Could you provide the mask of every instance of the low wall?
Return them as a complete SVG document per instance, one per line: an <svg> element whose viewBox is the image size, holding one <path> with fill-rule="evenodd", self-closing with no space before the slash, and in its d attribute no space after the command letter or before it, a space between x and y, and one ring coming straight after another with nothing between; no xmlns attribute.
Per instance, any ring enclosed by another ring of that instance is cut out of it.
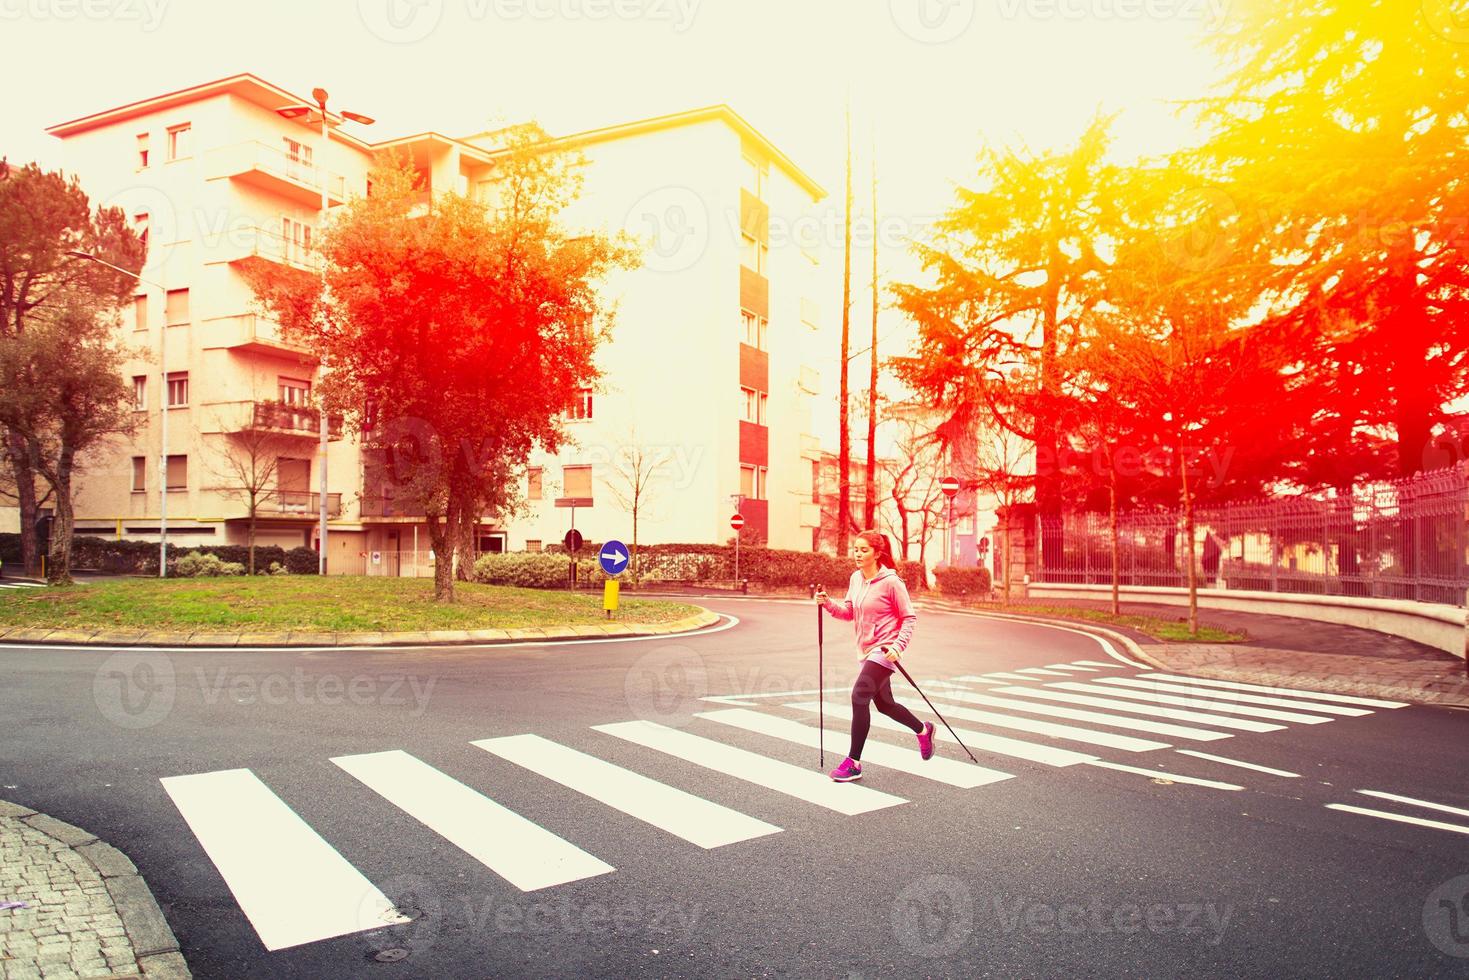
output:
<svg viewBox="0 0 1469 980"><path fill-rule="evenodd" d="M1200 588L1197 592L1198 607L1299 618L1368 629L1412 640L1464 658L1466 653L1466 614L1463 608L1415 601ZM1029 582L1026 593L1031 599L1093 600L1110 599L1111 585ZM1124 601L1187 606L1187 589L1168 587L1124 586L1119 590Z"/></svg>

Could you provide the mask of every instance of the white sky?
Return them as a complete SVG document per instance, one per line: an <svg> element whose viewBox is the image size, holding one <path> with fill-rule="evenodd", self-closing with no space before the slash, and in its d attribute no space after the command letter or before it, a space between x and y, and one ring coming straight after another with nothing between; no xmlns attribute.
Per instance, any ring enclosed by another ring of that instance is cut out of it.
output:
<svg viewBox="0 0 1469 980"><path fill-rule="evenodd" d="M0 121L0 150L12 161L61 166L60 142L43 134L46 125L246 70L302 95L323 84L336 106L369 114L379 121L362 134L373 141L431 129L458 136L508 121L535 119L554 135L720 102L729 103L828 190L827 206L841 208L844 98L851 96L858 163L855 195L865 211L868 148L876 134L882 217L917 228L952 203L954 183L969 180L980 147L1022 142L1037 150L1073 141L1097 110L1122 110L1116 154L1121 159L1162 151L1194 138L1165 102L1202 94L1216 69L1199 40L1226 21L1229 0L558 0L260 0L228 4L200 0L0 0L0 90L8 94ZM854 324L869 329L869 252L854 255ZM839 317L841 259L839 234L824 256L831 292L819 299L829 322ZM901 241L882 242L883 277L916 275ZM883 313L884 354L898 353L907 341L900 316ZM835 371L823 365L827 392L835 392Z"/></svg>

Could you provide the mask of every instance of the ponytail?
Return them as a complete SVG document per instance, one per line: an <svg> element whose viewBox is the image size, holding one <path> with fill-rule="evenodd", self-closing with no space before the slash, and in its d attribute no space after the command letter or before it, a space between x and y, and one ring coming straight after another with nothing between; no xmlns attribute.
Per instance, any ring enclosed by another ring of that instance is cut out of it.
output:
<svg viewBox="0 0 1469 980"><path fill-rule="evenodd" d="M879 567L885 567L896 571L896 564L890 542L886 534L875 530L867 530L859 533L857 537L865 541L875 551Z"/></svg>

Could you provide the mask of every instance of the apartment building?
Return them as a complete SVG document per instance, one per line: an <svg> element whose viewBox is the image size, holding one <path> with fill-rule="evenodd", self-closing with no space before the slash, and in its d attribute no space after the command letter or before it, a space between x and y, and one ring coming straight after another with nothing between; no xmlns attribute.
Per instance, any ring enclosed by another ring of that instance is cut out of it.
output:
<svg viewBox="0 0 1469 980"><path fill-rule="evenodd" d="M259 543L315 546L321 459L312 393L320 366L261 312L242 273L254 262L313 268L323 186L329 210L366 191L368 169L386 152L407 156L420 172L426 196L446 190L489 194L499 145L493 132L457 139L430 132L371 144L356 125L330 113L325 143L315 113L287 119L274 110L312 102L245 73L93 114L48 129L64 142L66 165L96 202L122 207L148 243L148 256L121 339L147 355L128 362L140 423L136 437L91 463L78 480L77 531L156 541L166 493L169 538L179 544L242 543L248 520L240 465L265 452L272 462L257 514ZM825 193L786 156L725 105L557 138L553 144L584 155L584 193L565 217L573 227L635 234L648 248L643 266L608 281L604 298L618 310L615 337L597 353L603 382L588 385L571 418L573 444L533 460L526 477L527 514L481 528L481 550L533 549L562 539L572 515L558 503L577 498L576 525L589 540L631 536L631 516L613 491L631 449L660 463L639 514L640 541L725 541L737 506L746 518L745 541L809 549L820 511L810 500L810 460L817 458L808 402L817 392L816 252L791 236ZM419 516L394 499L354 440L332 419L327 449L330 571L404 574L423 572L428 545ZM160 479L163 411L167 414L167 468Z"/></svg>

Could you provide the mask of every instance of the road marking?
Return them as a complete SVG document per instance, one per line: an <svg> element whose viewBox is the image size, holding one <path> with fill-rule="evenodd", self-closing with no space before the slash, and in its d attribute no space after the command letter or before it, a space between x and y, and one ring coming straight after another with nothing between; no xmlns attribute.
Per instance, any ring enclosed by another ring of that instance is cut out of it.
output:
<svg viewBox="0 0 1469 980"><path fill-rule="evenodd" d="M1244 731L1260 733L1283 730L1282 726L1178 709L1155 707L1137 703L1070 693L1043 688L1039 689L1010 687L996 689L997 693L1045 699L1176 720L1193 722Z"/></svg>
<svg viewBox="0 0 1469 980"><path fill-rule="evenodd" d="M966 683L976 683L993 684L998 682L987 677L976 675L963 675L951 679L954 681Z"/></svg>
<svg viewBox="0 0 1469 980"><path fill-rule="evenodd" d="M719 772L850 816L906 803L905 799L862 786L835 783L826 773L816 772L729 745L646 720L592 726L594 730L644 746Z"/></svg>
<svg viewBox="0 0 1469 980"><path fill-rule="evenodd" d="M1016 672L1022 674L1036 674L1048 676L1071 676L1065 672L1051 669L1030 667L1031 668L1017 668Z"/></svg>
<svg viewBox="0 0 1469 980"><path fill-rule="evenodd" d="M955 718L1074 741L1136 752L1170 748L1169 744L1129 736L1091 730L1072 726L962 707L945 706L945 714ZM816 702L800 703L787 703L785 707L808 712L817 712ZM826 710L834 711L843 706L828 701Z"/></svg>
<svg viewBox="0 0 1469 980"><path fill-rule="evenodd" d="M1415 805L1461 816L1469 817L1469 810L1404 796L1379 791L1367 790L1357 790L1359 794Z"/></svg>
<svg viewBox="0 0 1469 980"><path fill-rule="evenodd" d="M1359 717L1373 714L1372 710L1284 698L1254 695L1213 689L1204 689L1180 683L1176 684L1130 678L1107 677L1097 679L1097 683L1115 686L1135 687L1163 693L1186 694L1193 697L1252 704L1258 704L1300 709L1346 717Z"/></svg>
<svg viewBox="0 0 1469 980"><path fill-rule="evenodd" d="M160 782L209 857L267 950L272 951L410 921L395 910L393 903L316 832L249 769L238 769L162 778Z"/></svg>
<svg viewBox="0 0 1469 980"><path fill-rule="evenodd" d="M1117 669L1117 663L1111 663L1088 660L1081 660L1073 662L1078 665L1087 665L1098 668ZM1141 666L1130 661L1126 661L1127 665L1137 667ZM1148 669L1144 667L1141 669Z"/></svg>
<svg viewBox="0 0 1469 980"><path fill-rule="evenodd" d="M1129 766L1100 760L1096 760L1088 764L1098 767L1146 776L1156 779L1165 779L1171 782L1239 792L1245 788L1238 785L1170 773L1162 771Z"/></svg>
<svg viewBox="0 0 1469 980"><path fill-rule="evenodd" d="M393 751L338 757L331 760L358 780L523 891L531 891L612 872L615 868L404 751Z"/></svg>
<svg viewBox="0 0 1469 980"><path fill-rule="evenodd" d="M1067 671L1099 672L1098 668L1085 666L1081 666L1076 664L1053 664L1046 665L1047 669Z"/></svg>
<svg viewBox="0 0 1469 980"><path fill-rule="evenodd" d="M850 685L841 687L828 687L820 690L814 689L767 693L745 694L736 694L700 697L700 700L713 702L746 703L756 699L784 697L822 693L848 693L851 689Z"/></svg>
<svg viewBox="0 0 1469 980"><path fill-rule="evenodd" d="M1382 819L1464 834L1469 834L1469 826L1464 826L1383 811L1343 804L1333 804L1324 805L1329 809L1376 817Z"/></svg>
<svg viewBox="0 0 1469 980"><path fill-rule="evenodd" d="M1092 760L1095 756L1078 752L970 730L958 729L954 733L971 749L978 749L1055 767L1066 767ZM874 711L873 722L876 726L913 735L907 727ZM827 708L828 713L849 720L852 714L850 706L832 705ZM942 742L948 734L945 728L936 726L935 737ZM937 761L949 761L935 758L927 762L919 762L919 766L928 766ZM916 757L916 753L909 749L902 749L903 755ZM813 704L800 710L815 711L817 707ZM973 768L973 764L965 761L962 766ZM869 741L868 748L874 744Z"/></svg>
<svg viewBox="0 0 1469 980"><path fill-rule="evenodd" d="M1233 737L1229 734L1155 721L1114 715L1029 701L1021 701L984 694L965 693L941 694L941 699L1021 711L1027 713L1057 717L1196 741L1212 741Z"/></svg>
<svg viewBox="0 0 1469 980"><path fill-rule="evenodd" d="M1035 678L1022 674L1003 672L993 672L981 676L981 680L994 680L1023 681L1030 682Z"/></svg>
<svg viewBox="0 0 1469 980"><path fill-rule="evenodd" d="M471 744L701 847L709 849L780 832L781 828L534 734L477 740Z"/></svg>
<svg viewBox="0 0 1469 980"><path fill-rule="evenodd" d="M979 766L969 762L935 757L925 761L919 756L916 745L904 748L870 739L864 747L862 763L869 763L962 788L974 788L1011 778L1012 774ZM701 718L811 747L818 746L819 729L787 719L741 709L730 709L696 714ZM840 747L847 743L847 733L827 730L828 739ZM851 710L848 706L844 716L850 718ZM912 735L906 727L899 725L902 730Z"/></svg>
<svg viewBox="0 0 1469 980"><path fill-rule="evenodd" d="M1409 706L1404 702L1312 691L1302 689L1224 681L1163 673L1150 672L1144 677L1183 682L1193 685L1199 685L1240 691L1287 695L1369 707L1386 708L1399 708Z"/></svg>
<svg viewBox="0 0 1469 980"><path fill-rule="evenodd" d="M1300 778L1298 774L1250 763L1186 749L1175 749L1178 753L1220 763L1239 767L1287 778Z"/></svg>
<svg viewBox="0 0 1469 980"><path fill-rule="evenodd" d="M1200 703L1196 699L1161 693L1077 682L1047 684L1047 687L1126 698L1146 702L1217 711L1227 711L1241 716L1262 718L1277 721L1312 725L1330 722L1333 718L1218 701Z"/></svg>

